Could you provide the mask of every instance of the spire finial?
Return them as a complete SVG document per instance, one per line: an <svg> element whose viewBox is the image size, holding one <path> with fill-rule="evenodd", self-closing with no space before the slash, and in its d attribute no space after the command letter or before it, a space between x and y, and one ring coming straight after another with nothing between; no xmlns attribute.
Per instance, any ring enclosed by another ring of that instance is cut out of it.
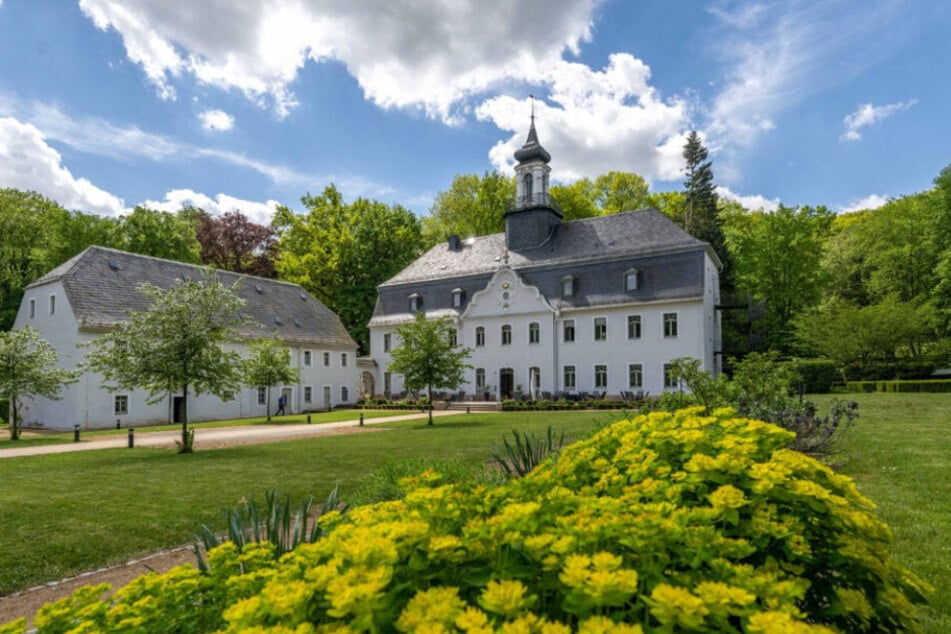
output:
<svg viewBox="0 0 951 634"><path fill-rule="evenodd" d="M529 95L531 102L531 124L534 125L534 117L535 119L534 110L534 95Z"/></svg>

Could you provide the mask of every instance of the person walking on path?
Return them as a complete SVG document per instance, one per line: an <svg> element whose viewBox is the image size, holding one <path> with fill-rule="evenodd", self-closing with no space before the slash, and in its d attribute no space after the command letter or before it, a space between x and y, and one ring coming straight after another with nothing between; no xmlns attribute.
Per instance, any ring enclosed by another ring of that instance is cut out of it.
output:
<svg viewBox="0 0 951 634"><path fill-rule="evenodd" d="M275 415L285 415L285 410L286 400L285 395L281 394L278 400L277 410Z"/></svg>

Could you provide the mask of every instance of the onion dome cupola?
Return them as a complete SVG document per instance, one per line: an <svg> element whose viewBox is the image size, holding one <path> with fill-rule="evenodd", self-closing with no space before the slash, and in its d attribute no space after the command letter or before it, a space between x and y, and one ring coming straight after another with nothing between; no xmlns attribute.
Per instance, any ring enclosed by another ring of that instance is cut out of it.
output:
<svg viewBox="0 0 951 634"><path fill-rule="evenodd" d="M530 129L525 144L514 153L516 180L516 198L505 213L506 229L506 243L509 250L521 251L541 246L551 238L562 217L562 213L549 195L549 179L551 154L540 144L534 122L534 110L532 112Z"/></svg>

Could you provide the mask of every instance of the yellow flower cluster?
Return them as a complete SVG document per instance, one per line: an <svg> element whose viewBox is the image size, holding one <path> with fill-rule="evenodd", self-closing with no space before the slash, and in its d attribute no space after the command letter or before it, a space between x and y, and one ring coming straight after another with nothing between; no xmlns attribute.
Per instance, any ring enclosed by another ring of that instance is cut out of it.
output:
<svg viewBox="0 0 951 634"><path fill-rule="evenodd" d="M498 487L446 483L432 470L403 481L404 499L326 514L319 522L326 536L276 559L270 545L223 545L209 553L207 574L186 567L138 579L111 599L102 599L103 588L89 589L42 609L35 620L39 632L187 631L192 632L572 632L853 632L917 628L913 603L923 600L929 586L888 558L889 531L851 481L806 456L783 449L791 434L766 423L739 418L727 409L704 415L697 408L672 413L658 412L621 422L569 447L525 477ZM0 628L0 633L25 631L22 623Z"/></svg>

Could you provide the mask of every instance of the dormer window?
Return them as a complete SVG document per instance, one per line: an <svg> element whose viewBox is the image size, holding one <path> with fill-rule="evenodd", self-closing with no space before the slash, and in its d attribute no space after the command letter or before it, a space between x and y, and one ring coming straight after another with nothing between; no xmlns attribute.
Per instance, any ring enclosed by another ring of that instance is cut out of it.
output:
<svg viewBox="0 0 951 634"><path fill-rule="evenodd" d="M464 290L460 288L457 288L452 291L452 307L457 309L462 307L464 299Z"/></svg>
<svg viewBox="0 0 951 634"><path fill-rule="evenodd" d="M638 286L638 269L632 268L626 271L624 275L625 291L632 291L637 290Z"/></svg>
<svg viewBox="0 0 951 634"><path fill-rule="evenodd" d="M420 312L422 304L422 298L418 293L414 293L409 296L409 312Z"/></svg>
<svg viewBox="0 0 951 634"><path fill-rule="evenodd" d="M561 283L562 293L562 297L572 297L575 292L575 277L570 275L562 277Z"/></svg>

